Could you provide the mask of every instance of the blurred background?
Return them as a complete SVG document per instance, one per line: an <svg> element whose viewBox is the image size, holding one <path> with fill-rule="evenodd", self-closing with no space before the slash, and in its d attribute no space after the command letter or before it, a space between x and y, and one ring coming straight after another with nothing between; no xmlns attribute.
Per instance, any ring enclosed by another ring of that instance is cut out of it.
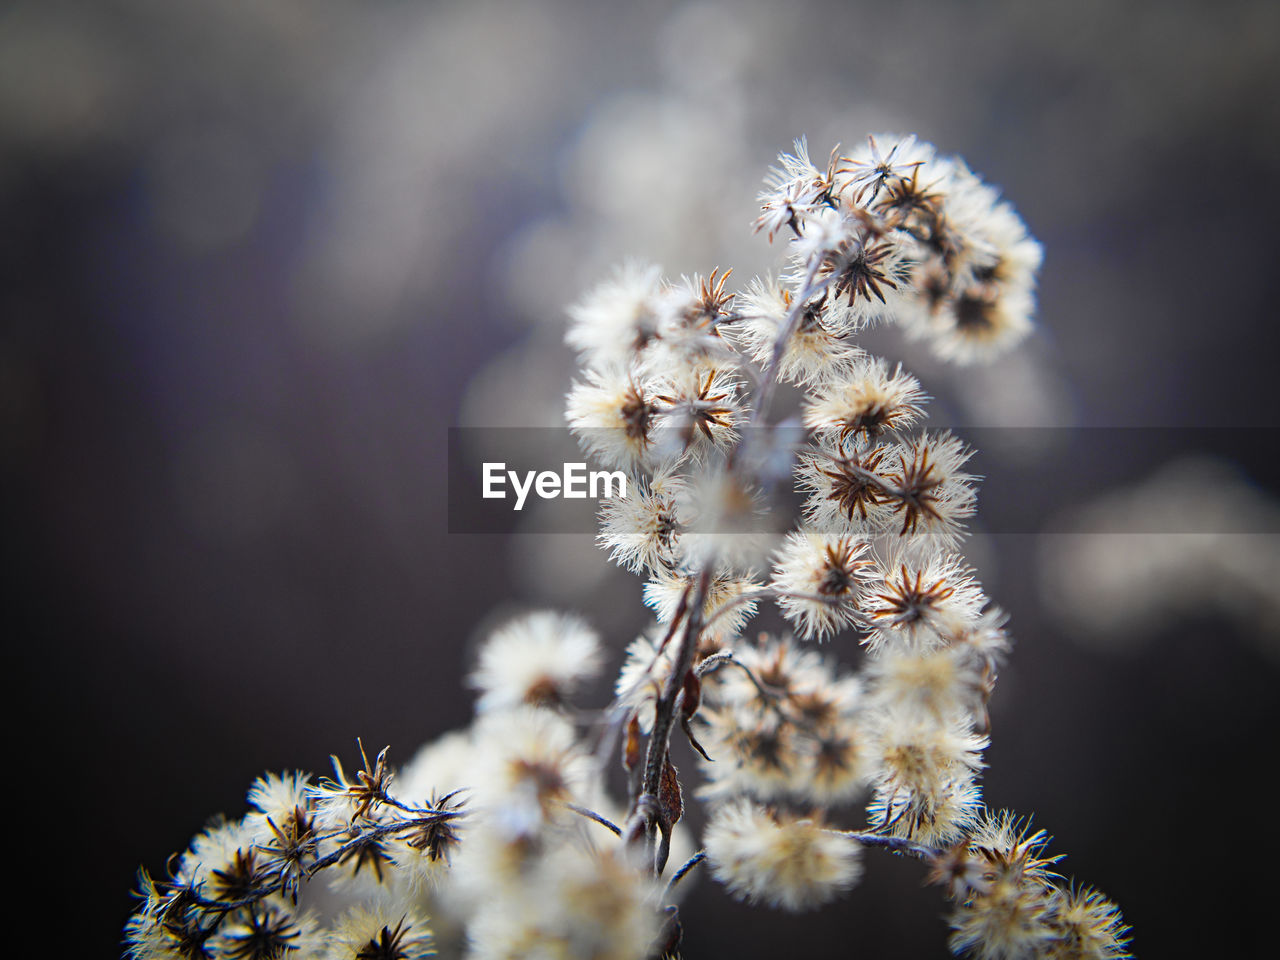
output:
<svg viewBox="0 0 1280 960"><path fill-rule="evenodd" d="M990 369L946 370L887 329L868 345L908 364L935 397L934 419L1036 439L983 448L978 522L968 551L992 597L1010 612L1016 651L995 695L986 800L1029 814L1057 837L1066 872L1105 891L1123 907L1140 955L1193 956L1231 944L1262 924L1264 888L1249 881L1279 712L1280 649L1276 365L1280 6L1267 2L901 2L416 3L13 0L0 10L0 407L9 601L10 765L39 802L16 822L70 912L85 956L116 952L137 865L157 871L214 812L243 813L247 784L264 769L326 771L331 751L352 757L356 735L403 763L426 741L467 721L471 699L463 684L479 634L505 612L549 604L583 611L609 639L615 658L645 621L638 580L611 568L585 535L449 536L445 463L448 426L556 425L574 367L561 338L565 307L627 255L660 262L672 276L733 266L743 285L778 253L748 231L766 167L801 134L817 156L878 131L914 131L1001 187L1045 247L1039 331L1020 351ZM684 907L687 957L775 954L945 956L943 905L915 864L871 855L861 888L815 917L771 916L734 944L751 915L703 879ZM1159 453L1128 438L1166 427ZM1020 501L1054 506L1028 521Z"/></svg>

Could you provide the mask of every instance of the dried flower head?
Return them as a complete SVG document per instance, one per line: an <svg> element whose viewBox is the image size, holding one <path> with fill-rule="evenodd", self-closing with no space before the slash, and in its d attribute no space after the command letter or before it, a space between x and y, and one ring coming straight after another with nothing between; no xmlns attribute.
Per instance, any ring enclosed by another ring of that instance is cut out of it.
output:
<svg viewBox="0 0 1280 960"><path fill-rule="evenodd" d="M802 222L833 202L834 172L837 148L832 153L831 159L825 171L817 169L809 158L807 142L802 138L795 141L793 154L781 153L778 165L772 168L766 178L766 190L759 195L762 212L755 225L757 231L765 231L770 242L783 227L800 233Z"/></svg>
<svg viewBox="0 0 1280 960"><path fill-rule="evenodd" d="M1048 960L1122 960L1131 956L1128 950L1129 929L1122 919L1118 907L1099 892L1087 887L1073 888L1056 890L1051 902L1048 926L1054 931L1055 939L1045 954Z"/></svg>
<svg viewBox="0 0 1280 960"><path fill-rule="evenodd" d="M609 368L604 370L585 370L586 383L577 383L568 397L568 415L570 427L589 454L606 466L632 471L649 462L655 422L659 407L651 386L637 369Z"/></svg>
<svg viewBox="0 0 1280 960"><path fill-rule="evenodd" d="M433 934L425 919L412 910L406 909L390 901L375 901L370 904L352 908L339 919L329 941L329 956L337 960L417 960L435 954Z"/></svg>
<svg viewBox="0 0 1280 960"><path fill-rule="evenodd" d="M848 311L833 297L824 294L806 301L802 306L793 334L785 344L778 370L780 379L803 386L823 383L845 378L856 361L865 354L850 341ZM753 362L762 365L769 363L794 301L795 292L775 280L756 278L742 297L738 312L741 321L734 332Z"/></svg>
<svg viewBox="0 0 1280 960"><path fill-rule="evenodd" d="M804 413L804 424L824 437L831 437L843 447L850 441L873 441L886 432L904 430L914 425L922 415L926 397L917 380L903 371L900 365L891 370L884 360L869 358L855 364L843 378L831 382L806 401Z"/></svg>
<svg viewBox="0 0 1280 960"><path fill-rule="evenodd" d="M921 556L905 553L879 562L865 590L863 612L872 630L864 641L872 653L877 652L887 645L914 651L925 651L943 645L947 637L975 622L986 600L970 569L958 555L935 550Z"/></svg>
<svg viewBox="0 0 1280 960"><path fill-rule="evenodd" d="M820 820L790 817L742 800L722 806L714 813L703 840L713 873L734 895L751 903L761 903L794 911L811 909L827 902L854 885L861 875L860 847L854 840L826 829Z"/></svg>
<svg viewBox="0 0 1280 960"><path fill-rule="evenodd" d="M868 135L865 145L861 145L848 156L841 157L838 172L849 176L842 183L842 189L852 190L854 202L874 204L882 191L915 178L919 169L933 154L932 148L919 142L914 135L899 137L891 135Z"/></svg>
<svg viewBox="0 0 1280 960"><path fill-rule="evenodd" d="M711 577L703 599L703 618L706 634L711 638L724 640L736 635L754 614L758 603L756 596L756 584L751 578L737 575L727 570L722 570ZM685 599L692 591L698 575L675 571L660 571L644 586L644 601L654 612L660 623L669 624L681 609Z"/></svg>
<svg viewBox="0 0 1280 960"><path fill-rule="evenodd" d="M859 621L861 615L858 604L864 583L870 576L871 562L867 557L867 543L854 537L817 533L806 529L788 535L777 556L772 585L777 594L779 607L801 637L821 640Z"/></svg>
<svg viewBox="0 0 1280 960"><path fill-rule="evenodd" d="M658 307L661 290L661 269L654 265L628 261L614 275L593 289L569 311L571 322L565 339L577 351L587 366L594 369L628 369L658 334Z"/></svg>
<svg viewBox="0 0 1280 960"><path fill-rule="evenodd" d="M804 505L804 520L815 529L832 533L847 532L867 537L882 533L893 520L891 501L885 491L887 469L897 455L893 446L882 444L862 450L856 448L847 450L838 444L819 440L800 456L797 468L797 486L808 496Z"/></svg>
<svg viewBox="0 0 1280 960"><path fill-rule="evenodd" d="M477 666L470 678L470 684L480 692L476 709L483 711L510 709L522 705L557 707L567 703L579 686L598 672L601 658L598 635L579 617L544 610L513 620L495 631L480 649Z"/></svg>
<svg viewBox="0 0 1280 960"><path fill-rule="evenodd" d="M680 538L688 522L683 516L686 499L685 481L682 477L662 470L649 479L630 480L627 485L628 496L606 501L601 508L601 529L596 542L611 550L610 559L634 573L651 572L674 567L680 559Z"/></svg>

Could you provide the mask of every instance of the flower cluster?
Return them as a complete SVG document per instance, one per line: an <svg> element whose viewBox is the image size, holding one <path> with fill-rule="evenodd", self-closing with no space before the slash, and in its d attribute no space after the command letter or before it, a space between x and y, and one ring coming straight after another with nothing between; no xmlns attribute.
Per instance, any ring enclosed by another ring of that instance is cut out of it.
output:
<svg viewBox="0 0 1280 960"><path fill-rule="evenodd" d="M657 266L627 264L573 307L568 338L583 367L568 397L567 421L589 458L628 474L628 495L601 508L599 542L615 563L640 576L654 623L627 648L610 707L597 714L571 709L574 696L605 660L597 635L577 616L538 612L500 627L481 649L471 682L480 694L472 725L430 744L403 771L392 772L384 752L350 778L336 761L333 779L265 778L250 791L251 815L201 834L164 884L142 877L143 903L126 930L132 957L418 957L438 948L475 957L639 958L677 955L681 933L676 886L702 862L734 898L789 910L807 910L840 896L859 880L866 847L921 859L953 905L951 949L978 957L1124 958L1128 933L1114 905L1094 891L1064 883L1043 851L1048 837L984 806L979 778L990 731L987 706L1011 640L961 550L979 479L965 470L973 452L956 435L922 428L928 396L910 373L866 353L854 340L872 322L895 322L958 364L994 358L1029 331L1040 250L1010 206L962 164L914 138L875 137L817 168L802 141L768 176L756 230L787 245L782 270L732 291L727 270L666 280ZM745 634L764 602L773 602L792 635ZM689 853L683 817L691 796L703 807L702 849ZM803 496L799 517L780 524L772 498L785 488ZM628 781L625 801L610 801L605 775L618 759ZM794 416L770 418L781 385L799 394ZM322 871L329 881L324 918L310 906L312 883ZM700 758L682 774L672 759L680 735ZM861 807L863 827L838 826Z"/></svg>
<svg viewBox="0 0 1280 960"><path fill-rule="evenodd" d="M144 869L139 872L140 907L126 926L127 955L141 959L226 957L232 960L262 960L287 956L418 958L434 953L432 931L423 912L388 897L365 897L362 893L429 874L446 864L456 842L455 823L460 814L454 797L432 798L418 807L403 803L387 792L392 779L384 750L371 764L362 752L363 768L350 781L335 757L335 779L314 783L307 774L264 775L249 790L250 813L239 821L215 820L177 860L167 881L155 881ZM326 925L309 906L308 881L326 867L334 889L346 892L347 905Z"/></svg>
<svg viewBox="0 0 1280 960"><path fill-rule="evenodd" d="M485 643L470 682L480 692L472 725L428 745L403 770L392 770L385 749L371 761L361 748L361 768L350 776L335 757L333 777L316 779L299 773L261 778L248 792L252 812L238 822L219 821L196 838L164 882L140 873L141 905L126 927L127 955L144 960L323 958L330 960L407 960L467 948L472 957L542 956L552 942L568 957L630 958L648 956L665 922L655 878L619 845L602 842L620 831L600 810L609 810L587 742L566 708L577 686L599 670L599 638L579 620L543 611L498 627Z"/></svg>
<svg viewBox="0 0 1280 960"><path fill-rule="evenodd" d="M1034 308L1034 282L1042 253L1012 208L956 158L941 157L933 147L910 137L871 137L846 157L834 150L824 170L813 165L803 140L770 174L757 227L772 237L784 231L794 235L797 267L811 266L830 284L825 295L808 303L803 325L810 329L789 346L791 376L811 376L824 365L847 359L820 348L822 332L831 337L881 318L900 322L911 335L928 339L938 356L965 364L1007 351L1029 332ZM758 352L770 346L768 313L753 324L752 339ZM764 305L759 291L751 298L757 310Z"/></svg>
<svg viewBox="0 0 1280 960"><path fill-rule="evenodd" d="M1010 644L1003 613L989 601L960 550L976 503L976 477L965 470L973 451L949 432L922 429L928 396L913 375L861 350L856 336L873 322L899 323L910 336L926 338L940 358L966 364L998 357L1030 330L1040 250L1010 206L964 166L912 137L872 137L860 148L816 167L802 141L770 172L756 226L772 242L787 236L786 262L776 277L755 277L738 295L727 294L724 273L665 282L658 267L629 264L576 305L568 338L584 369L569 399L568 418L586 453L629 473L633 497L603 508L599 541L615 562L647 579L643 594L658 622L629 648L613 706L634 739L649 735L643 773L636 773L627 840L653 834L660 856L666 829L662 802L671 731L677 722L702 758L697 795L709 808L704 850L714 876L741 899L795 910L821 905L857 881L862 846L880 846L925 858L938 876L953 868L973 883L946 882L956 907L955 951L983 956L1122 956L1125 932L1113 907L1095 893L1060 887L1035 858L1004 887L991 881L992 863L1017 860L995 838L997 817L984 807L979 779L989 732L987 705ZM804 496L799 523L789 530L771 524L770 491L784 483ZM749 618L771 599L795 635L743 637ZM860 669L852 672L807 644L849 637L861 650ZM770 423L769 406L779 383L799 388L798 418ZM1019 941L995 919L1015 887L1028 938ZM864 802L868 828L855 832L831 827L840 810ZM1099 919L1088 936L1065 919L1083 912Z"/></svg>

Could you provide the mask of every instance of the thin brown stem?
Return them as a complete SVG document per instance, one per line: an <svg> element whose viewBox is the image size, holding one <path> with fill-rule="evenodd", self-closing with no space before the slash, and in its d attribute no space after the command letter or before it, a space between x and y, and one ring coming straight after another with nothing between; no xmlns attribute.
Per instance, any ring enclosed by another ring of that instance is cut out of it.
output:
<svg viewBox="0 0 1280 960"><path fill-rule="evenodd" d="M829 277L819 281L816 276L821 264L821 257L814 256L809 262L804 280L800 290L793 299L781 330L775 342L769 362L763 371L759 389L749 425L753 427L762 424L775 389L781 364L788 344L797 329L806 304L816 294L827 287L830 281Z"/></svg>
<svg viewBox="0 0 1280 960"><path fill-rule="evenodd" d="M704 624L704 629L709 629L723 616L744 603L760 599L769 599L786 598L816 602L834 606L842 602L841 598L831 595L813 594L796 591L783 591L770 587L763 587L756 590L746 591L725 601Z"/></svg>
<svg viewBox="0 0 1280 960"><path fill-rule="evenodd" d="M731 651L723 651L706 658L699 666L697 671L699 678L725 664L736 666L745 673L763 700L767 702L784 697L785 693L779 690L770 689L760 681L749 667L735 657Z"/></svg>
<svg viewBox="0 0 1280 960"><path fill-rule="evenodd" d="M681 624L688 605L689 594L693 586L690 582L685 587L671 621L662 640L655 650L647 668L637 683L623 693L618 694L607 712L610 718L608 725L601 737L595 752L597 764L603 770L614 749L623 726L627 723L631 710L626 701L633 695L652 673L662 654Z"/></svg>
<svg viewBox="0 0 1280 960"><path fill-rule="evenodd" d="M655 704L654 722L648 745L641 788L633 806L632 819L625 834L625 842L633 844L648 836L655 822L660 781L668 760L669 744L678 698L683 690L686 675L691 669L703 623L703 610L711 578L711 570L708 566L699 575L691 591L687 588L681 602L687 609L685 625L672 669Z"/></svg>

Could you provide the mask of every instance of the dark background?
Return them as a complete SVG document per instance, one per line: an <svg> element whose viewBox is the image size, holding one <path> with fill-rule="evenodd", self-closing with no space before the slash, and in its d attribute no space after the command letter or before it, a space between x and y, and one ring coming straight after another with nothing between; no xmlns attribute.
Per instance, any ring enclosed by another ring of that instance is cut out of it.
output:
<svg viewBox="0 0 1280 960"><path fill-rule="evenodd" d="M1045 248L1039 334L1007 367L954 375L883 335L876 348L907 357L953 422L984 426L1011 409L1033 427L1250 427L1219 442L1261 494L1274 495L1276 241L1280 8L1272 3L871 3L578 5L574 3L16 2L0 10L0 370L10 673L10 830L30 841L40 887L54 890L84 956L114 953L139 863L157 872L213 812L242 813L244 789L263 769L325 770L329 752L351 755L357 734L404 762L427 739L466 722L470 699L462 687L479 629L502 611L529 604L577 607L606 632L615 657L644 621L637 580L612 572L584 537L447 535L445 452L449 425L552 424L573 369L560 340L560 309L625 253L662 259L673 275L740 263L743 284L770 252L745 230L760 177L776 152L808 133L816 156L877 129L912 129L1003 187ZM1192 956L1247 941L1272 906L1252 878L1266 840L1280 660L1276 629L1206 602L1139 643L1084 643L1049 612L1038 567L1043 543L1029 531L978 537L973 553L1019 644L994 701L987 802L1031 813L1057 837L1066 870L1120 902L1142 956ZM807 956L944 956L945 927L936 891L920 889L919 866L871 855L862 887L816 917L751 916L703 881L685 908L688 957L775 955L802 944ZM1016 460L1017 476L1067 507L1156 469L1141 445L1114 443L1089 472ZM979 507L994 531L1020 502L1016 483ZM995 406L975 383L1010 387Z"/></svg>

